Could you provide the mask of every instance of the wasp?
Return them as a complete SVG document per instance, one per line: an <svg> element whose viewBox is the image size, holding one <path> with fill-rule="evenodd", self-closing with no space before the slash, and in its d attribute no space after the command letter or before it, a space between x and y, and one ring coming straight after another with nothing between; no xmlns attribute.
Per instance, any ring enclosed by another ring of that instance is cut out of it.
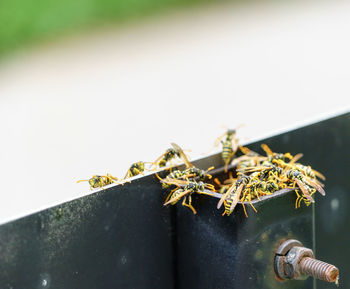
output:
<svg viewBox="0 0 350 289"><path fill-rule="evenodd" d="M223 217L225 214L228 216L232 213L239 201L241 196L241 194L244 188L250 181L251 180L249 176L244 176L240 178L236 181L236 182L232 184L225 194L222 197L218 203L217 208L220 209L223 203L225 208L223 215L222 213Z"/></svg>
<svg viewBox="0 0 350 289"><path fill-rule="evenodd" d="M267 167L261 171L262 178L264 179L265 178L274 177L278 179L282 174L283 173L283 169L281 167L273 165L270 165L272 166Z"/></svg>
<svg viewBox="0 0 350 289"><path fill-rule="evenodd" d="M260 196L263 195L269 195L273 193L278 190L280 188L278 184L272 180L263 181L259 181L255 180L248 184L247 189L249 189L249 193L251 194L251 198L254 198L255 195L260 201Z"/></svg>
<svg viewBox="0 0 350 289"><path fill-rule="evenodd" d="M193 179L198 177L200 181L204 181L204 180L207 176L210 180L213 177L207 173L215 167L211 167L206 170L203 170L196 167L186 168L184 171L176 170L172 172L164 178L165 179L160 178L158 174L156 174L157 178L162 181L165 180L170 179L187 179L185 180ZM165 189L171 186L167 182L162 182L162 188Z"/></svg>
<svg viewBox="0 0 350 289"><path fill-rule="evenodd" d="M261 181L258 186L261 191L265 194L271 194L280 189L279 185L273 181L271 180L267 180L269 181Z"/></svg>
<svg viewBox="0 0 350 289"><path fill-rule="evenodd" d="M203 180L207 177L210 179L213 177L207 173L215 168L212 166L206 170L200 169L196 167L193 167L185 169L182 173L182 176L180 177L188 179L190 178L194 178L198 177L200 179L198 180L205 181Z"/></svg>
<svg viewBox="0 0 350 289"><path fill-rule="evenodd" d="M302 195L299 195L298 191L295 191L297 195L297 197L295 203L295 207L296 209L300 207L301 200L302 202L303 200L307 207L308 206L311 204L311 201ZM312 196L316 191L316 189L311 187L306 184L304 184L304 186L307 190L310 196L312 197Z"/></svg>
<svg viewBox="0 0 350 289"><path fill-rule="evenodd" d="M261 156L257 153L251 150L246 147L240 146L239 148L244 155L241 156L236 158L232 161L231 165L236 167L236 171L241 169L255 167L259 165L261 161L265 160L267 158L262 156Z"/></svg>
<svg viewBox="0 0 350 289"><path fill-rule="evenodd" d="M259 186L260 182L257 180L251 180L245 187L243 192L243 196L247 196L247 195L252 199L258 198L260 201L259 190ZM245 197L242 198L245 199Z"/></svg>
<svg viewBox="0 0 350 289"><path fill-rule="evenodd" d="M238 169L238 173L243 174L248 173L252 173L256 174L257 177L260 177L260 179L264 179L268 178L273 177L277 179L282 175L283 171L284 170L280 167L276 166L272 164L268 164L264 165L255 167L246 167L240 168Z"/></svg>
<svg viewBox="0 0 350 289"><path fill-rule="evenodd" d="M251 159L247 159L240 161L236 166L237 174L240 175L243 173L243 172L256 167L257 164L256 164L255 160Z"/></svg>
<svg viewBox="0 0 350 289"><path fill-rule="evenodd" d="M158 158L155 160L154 164L159 167L161 168L166 166L168 162L175 158L176 157L180 157L180 154L174 148L170 148L166 150L164 154L163 154Z"/></svg>
<svg viewBox="0 0 350 289"><path fill-rule="evenodd" d="M222 151L221 155L223 160L225 163L225 172L227 172L227 167L230 161L237 151L239 146L239 140L236 136L236 131L238 127L235 129L227 129L222 135L218 137L214 143L214 147L216 147L221 143L222 147ZM242 125L238 126L241 127Z"/></svg>
<svg viewBox="0 0 350 289"><path fill-rule="evenodd" d="M271 162L272 163L279 161L279 160L286 161L286 159L292 160L291 159L294 157L289 153L284 153L286 154L278 153L274 153L266 144L262 144L261 147L266 153L267 155L267 161Z"/></svg>
<svg viewBox="0 0 350 289"><path fill-rule="evenodd" d="M95 175L91 178L87 180L81 180L77 181L77 183L85 181L88 181L90 185L90 188L91 190L95 188L102 188L107 185L109 185L113 183L116 183L123 184L123 182L117 178L107 173L107 175L105 176Z"/></svg>
<svg viewBox="0 0 350 289"><path fill-rule="evenodd" d="M294 187L296 183L302 192L304 194L303 195L306 199L312 203L314 203L314 201L308 189L308 186L312 186L324 196L325 195L325 191L323 190L322 186L313 180L310 179L303 175L300 171L291 169L286 172L286 176L288 180L290 180L294 182Z"/></svg>
<svg viewBox="0 0 350 289"><path fill-rule="evenodd" d="M145 164L149 163L150 162L146 162L138 161L140 162L133 163L128 170L124 178L124 179L133 177L134 176L141 174L143 174L145 170Z"/></svg>
<svg viewBox="0 0 350 289"><path fill-rule="evenodd" d="M219 189L218 193L222 195L224 195L231 186L237 179L232 177L232 172L229 172L229 178L224 181L224 184L222 184L218 178L215 178L214 181L219 187Z"/></svg>
<svg viewBox="0 0 350 289"><path fill-rule="evenodd" d="M181 147L174 143L172 143L170 144L174 147L174 151L176 151L175 155L177 156L178 155L184 162L187 169L193 168L194 167L192 163L190 162L188 158L184 152L181 148ZM175 170L175 171L170 173L166 178L173 179L177 179L184 175L184 172L179 170ZM168 160L166 161L171 160L166 157L166 154L163 154L158 160L161 161L166 159ZM164 189L171 186L164 182L163 181L162 186ZM162 181L162 179L156 172L156 177L160 180ZM155 164L160 163L156 160L154 163Z"/></svg>
<svg viewBox="0 0 350 289"><path fill-rule="evenodd" d="M295 167L295 169L301 172L305 175L313 179L316 179L316 177L321 178L319 179L325 180L326 179L324 175L317 171L313 169L309 166L305 166L297 163L294 167Z"/></svg>
<svg viewBox="0 0 350 289"><path fill-rule="evenodd" d="M256 157L260 156L259 154L254 151L253 151L248 148L243 146L239 146L239 148L244 155L252 157Z"/></svg>
<svg viewBox="0 0 350 289"><path fill-rule="evenodd" d="M166 182L166 180L178 179L182 177L183 175L183 171L179 170L175 170L169 174L163 179L156 173L156 177L162 182L162 188L165 189L169 188L171 185Z"/></svg>
<svg viewBox="0 0 350 289"><path fill-rule="evenodd" d="M166 166L168 162L171 162L174 158L178 157L182 159L187 167L191 167L192 165L189 160L188 158L180 146L174 143L172 143L170 144L174 147L166 150L164 154L163 154L155 160L153 164L161 168Z"/></svg>
<svg viewBox="0 0 350 289"><path fill-rule="evenodd" d="M200 194L204 194L212 196L212 194L204 191L206 188L210 190L214 190L214 186L210 184L203 183L202 181L198 182L194 181L185 181L174 179L170 179L166 180L162 180L170 184L180 186L172 191L168 196L163 206L170 204L175 205L182 197L183 199L182 205L187 207L191 209L194 214L198 213L192 205L192 194L195 193Z"/></svg>

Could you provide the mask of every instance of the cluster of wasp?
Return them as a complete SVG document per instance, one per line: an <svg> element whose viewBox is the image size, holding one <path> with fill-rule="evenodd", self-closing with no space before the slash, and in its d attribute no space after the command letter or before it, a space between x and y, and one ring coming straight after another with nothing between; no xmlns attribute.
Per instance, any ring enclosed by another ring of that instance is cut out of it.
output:
<svg viewBox="0 0 350 289"><path fill-rule="evenodd" d="M254 200L260 201L265 197L283 190L295 190L297 197L295 203L296 208L300 207L301 202L304 202L307 206L314 202L313 195L317 191L325 196L324 186L318 179L325 180L325 176L309 167L296 162L302 157L301 153L293 156L289 153L274 153L265 143L261 146L267 155L261 155L245 147L239 145L239 141L236 135L236 130L228 130L214 142L214 146L222 145L222 158L225 164L223 171L227 177L223 179L212 178L212 174L216 173L213 166L205 170L196 167L191 163L181 147L175 143L153 162L139 162L132 164L124 178L119 179L109 174L105 176L94 176L90 179L77 181L88 181L91 189L105 186L113 183L122 184L129 182L129 178L141 174L146 170L153 171L162 169L166 176L161 177L156 173L156 177L160 180L162 188L168 191L164 205L174 205L182 199L182 205L188 207L196 215L196 211L192 204L192 194L204 195L220 199L217 206L218 210L224 205L223 215L231 215L238 203L242 204L246 216L245 204L249 204L256 213L257 211L252 202ZM179 158L184 162L185 168L180 170L173 163L174 158ZM242 152L239 157L234 157L238 151Z"/></svg>

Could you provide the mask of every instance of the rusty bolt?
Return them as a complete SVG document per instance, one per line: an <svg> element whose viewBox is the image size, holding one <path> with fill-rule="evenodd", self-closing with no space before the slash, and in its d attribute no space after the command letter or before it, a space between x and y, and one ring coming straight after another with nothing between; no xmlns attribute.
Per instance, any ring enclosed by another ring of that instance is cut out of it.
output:
<svg viewBox="0 0 350 289"><path fill-rule="evenodd" d="M280 279L305 279L309 276L312 276L318 279L323 280L329 282L333 282L338 283L339 274L339 270L334 266L318 260L314 258L314 255L312 250L304 247L299 241L290 239L282 243L276 251L275 260L275 271L277 275Z"/></svg>

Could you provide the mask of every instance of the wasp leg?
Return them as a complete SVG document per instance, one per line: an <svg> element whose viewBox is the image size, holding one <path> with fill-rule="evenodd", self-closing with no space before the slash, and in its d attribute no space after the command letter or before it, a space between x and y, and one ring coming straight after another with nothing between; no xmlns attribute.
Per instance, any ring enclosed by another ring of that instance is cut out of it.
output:
<svg viewBox="0 0 350 289"><path fill-rule="evenodd" d="M226 213L227 216L229 216L229 213L226 212L226 209L225 209L222 215L223 217ZM224 201L224 207L226 207L226 201Z"/></svg>
<svg viewBox="0 0 350 289"><path fill-rule="evenodd" d="M245 216L248 218L248 217L245 207L244 201L246 193L244 193L243 198L242 196L241 201L243 208Z"/></svg>
<svg viewBox="0 0 350 289"><path fill-rule="evenodd" d="M133 176L132 175L130 169L129 169L126 174L124 178L124 180L129 178Z"/></svg>
<svg viewBox="0 0 350 289"><path fill-rule="evenodd" d="M285 183L281 182L277 184L279 185L278 186L282 188L280 189L285 189L287 186Z"/></svg>
<svg viewBox="0 0 350 289"><path fill-rule="evenodd" d="M222 185L218 178L214 178L214 181L218 186L222 187L220 186Z"/></svg>
<svg viewBox="0 0 350 289"><path fill-rule="evenodd" d="M248 218L248 217L245 207L244 202L242 202L242 204L245 216Z"/></svg>
<svg viewBox="0 0 350 289"><path fill-rule="evenodd" d="M192 210L193 214L197 214L196 210L194 208L191 203L192 203L192 199L190 195L189 198L188 204L186 204L186 196L184 199L182 203L182 205L188 207Z"/></svg>
<svg viewBox="0 0 350 289"><path fill-rule="evenodd" d="M301 197L297 191L295 189L295 192L297 196L295 203L295 209L299 208L298 207L298 202Z"/></svg>
<svg viewBox="0 0 350 289"><path fill-rule="evenodd" d="M249 203L255 212L256 214L257 212L257 211L253 204L251 202L251 196L249 193Z"/></svg>
<svg viewBox="0 0 350 289"><path fill-rule="evenodd" d="M300 208L301 202L303 199L301 196L300 199L298 203L298 208Z"/></svg>
<svg viewBox="0 0 350 289"><path fill-rule="evenodd" d="M155 173L156 177L161 181L164 180L157 174L159 173Z"/></svg>
<svg viewBox="0 0 350 289"><path fill-rule="evenodd" d="M232 157L233 157L236 152L237 151L233 151L229 156L225 162L225 173L227 173L228 166L230 162Z"/></svg>
<svg viewBox="0 0 350 289"><path fill-rule="evenodd" d="M125 183L131 183L131 181L129 180L119 180L119 181L123 186L124 184Z"/></svg>
<svg viewBox="0 0 350 289"><path fill-rule="evenodd" d="M255 190L255 194L257 197L260 202L261 200L259 194L257 190Z"/></svg>

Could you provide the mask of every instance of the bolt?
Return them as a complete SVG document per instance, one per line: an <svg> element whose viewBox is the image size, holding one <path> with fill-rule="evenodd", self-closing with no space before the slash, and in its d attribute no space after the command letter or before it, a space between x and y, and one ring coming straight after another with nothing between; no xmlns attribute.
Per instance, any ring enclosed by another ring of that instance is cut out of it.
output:
<svg viewBox="0 0 350 289"><path fill-rule="evenodd" d="M287 240L280 245L275 254L275 271L277 275L280 279L305 279L309 275L321 280L329 282L334 282L338 285L339 272L338 268L334 266L318 260L314 258L314 255L312 250L304 247L299 241L295 240Z"/></svg>
<svg viewBox="0 0 350 289"><path fill-rule="evenodd" d="M319 260L308 257L305 257L300 261L299 265L299 269L302 274L310 275L318 279L328 282L338 282L339 275L339 271L338 268L333 265L323 262Z"/></svg>

